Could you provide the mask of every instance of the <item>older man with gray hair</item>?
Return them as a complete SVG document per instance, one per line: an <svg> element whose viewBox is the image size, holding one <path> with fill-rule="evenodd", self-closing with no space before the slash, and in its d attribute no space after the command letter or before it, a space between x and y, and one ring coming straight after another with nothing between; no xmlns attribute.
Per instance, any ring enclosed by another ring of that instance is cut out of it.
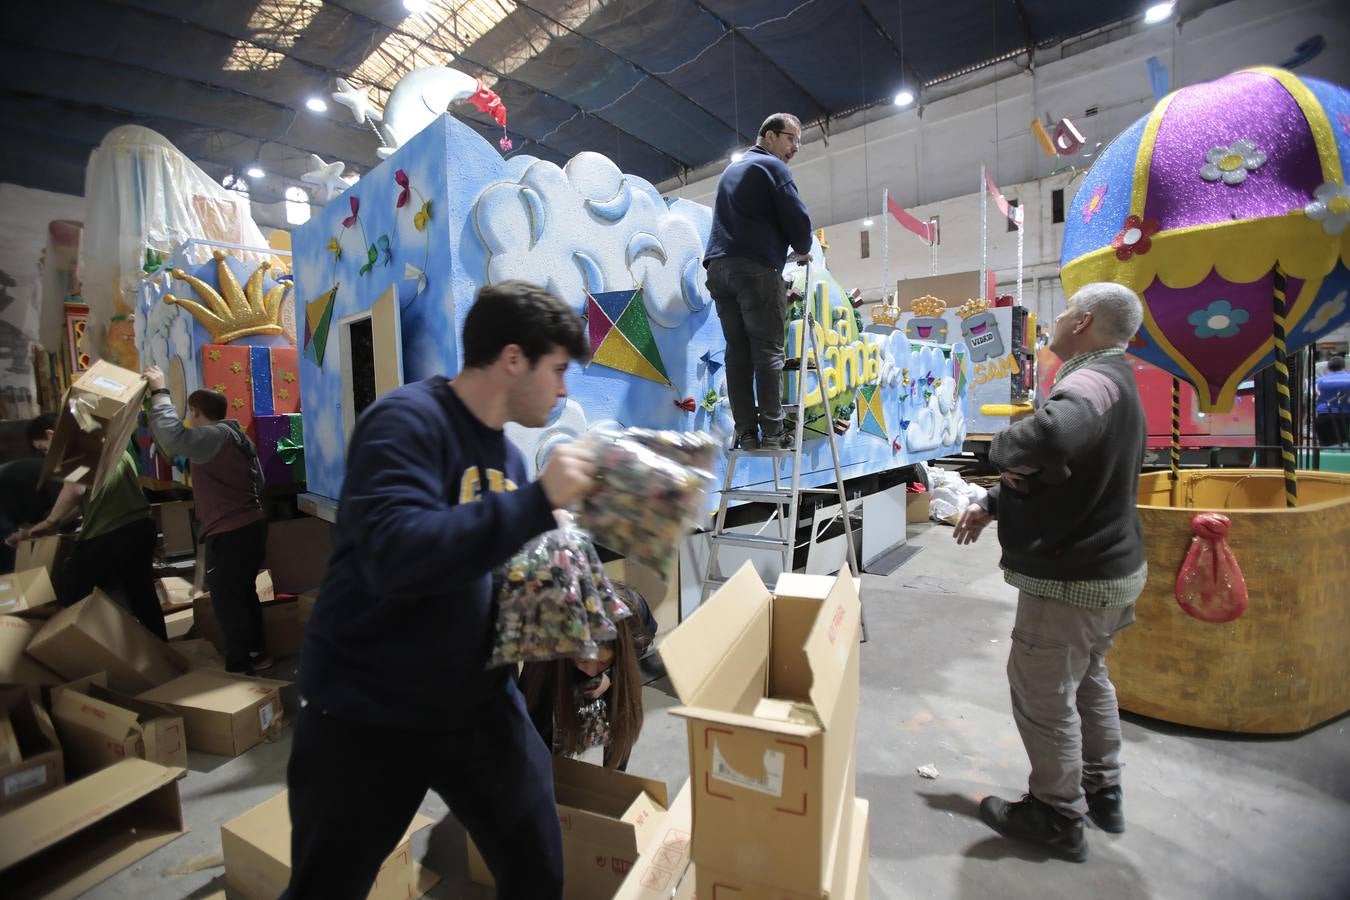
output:
<svg viewBox="0 0 1350 900"><path fill-rule="evenodd" d="M1031 416L1015 422L994 437L989 455L1003 475L984 502L966 507L954 532L959 544L973 543L992 518L997 518L1005 581L1020 589L1008 665L1013 715L1031 763L1028 794L1016 803L989 796L980 804L981 818L1002 835L1039 844L1056 856L1079 862L1087 859L1084 816L1109 833L1123 833L1119 758L1121 739L1118 707L1104 659L1115 635L1134 622L1134 606L1147 577L1142 528L1135 506L1146 441L1146 422L1135 379L1124 349L1143 321L1140 298L1122 285L1094 282L1075 292L1053 325L1050 347L1064 362L1053 389Z"/></svg>

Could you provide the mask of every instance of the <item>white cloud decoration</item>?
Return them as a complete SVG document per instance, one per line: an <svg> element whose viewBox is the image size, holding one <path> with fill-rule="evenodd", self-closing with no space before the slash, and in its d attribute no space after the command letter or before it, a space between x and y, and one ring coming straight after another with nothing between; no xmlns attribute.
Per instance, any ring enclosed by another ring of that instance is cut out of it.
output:
<svg viewBox="0 0 1350 900"><path fill-rule="evenodd" d="M704 236L710 227L711 211L700 205L677 200L668 205L647 181L622 173L614 163L598 153L582 152L561 168L547 161L532 162L517 181L492 183L479 194L472 211L475 227L489 254L486 277L488 283L515 278L546 285L563 297L578 300L585 294L642 287L649 317L659 327L677 328L709 302L702 260Z"/></svg>

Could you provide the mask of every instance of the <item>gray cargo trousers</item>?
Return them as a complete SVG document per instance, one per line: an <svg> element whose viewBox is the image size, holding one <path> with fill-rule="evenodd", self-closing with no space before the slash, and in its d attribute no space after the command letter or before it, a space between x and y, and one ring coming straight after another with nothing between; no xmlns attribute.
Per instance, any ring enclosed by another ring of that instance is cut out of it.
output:
<svg viewBox="0 0 1350 900"><path fill-rule="evenodd" d="M731 257L714 259L708 266L707 287L715 302L727 345L725 356L727 389L737 437L755 436L757 426L766 439L783 434L782 384L786 318L786 287L781 271L754 260Z"/></svg>
<svg viewBox="0 0 1350 900"><path fill-rule="evenodd" d="M1104 660L1115 635L1134 622L1134 605L1105 609L1082 608L1022 591L1019 595L1010 655L1007 667L1014 719L1030 761L1029 793L1064 815L1075 819L1087 814L1084 788L1093 792L1120 784L1121 729L1116 694Z"/></svg>

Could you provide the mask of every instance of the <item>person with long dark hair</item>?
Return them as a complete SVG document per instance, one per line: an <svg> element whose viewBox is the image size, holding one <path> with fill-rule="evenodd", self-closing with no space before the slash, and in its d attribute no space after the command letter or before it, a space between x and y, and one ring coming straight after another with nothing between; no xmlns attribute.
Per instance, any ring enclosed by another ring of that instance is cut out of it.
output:
<svg viewBox="0 0 1350 900"><path fill-rule="evenodd" d="M643 724L642 687L639 659L649 646L656 629L645 599L635 590L616 583L619 596L634 609L634 615L618 621L616 639L601 643L597 659L568 658L524 664L521 674L521 689L534 725L555 754L575 757L595 746L603 746L603 766L624 771Z"/></svg>

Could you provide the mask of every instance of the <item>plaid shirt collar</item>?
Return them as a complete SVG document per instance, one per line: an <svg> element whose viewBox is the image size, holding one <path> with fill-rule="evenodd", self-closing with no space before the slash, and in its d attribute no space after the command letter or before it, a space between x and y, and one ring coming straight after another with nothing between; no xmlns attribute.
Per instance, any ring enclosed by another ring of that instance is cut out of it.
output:
<svg viewBox="0 0 1350 900"><path fill-rule="evenodd" d="M1122 348L1114 347L1093 351L1078 355L1063 363L1055 379L1056 384L1073 372L1097 360L1124 354L1126 350Z"/></svg>

